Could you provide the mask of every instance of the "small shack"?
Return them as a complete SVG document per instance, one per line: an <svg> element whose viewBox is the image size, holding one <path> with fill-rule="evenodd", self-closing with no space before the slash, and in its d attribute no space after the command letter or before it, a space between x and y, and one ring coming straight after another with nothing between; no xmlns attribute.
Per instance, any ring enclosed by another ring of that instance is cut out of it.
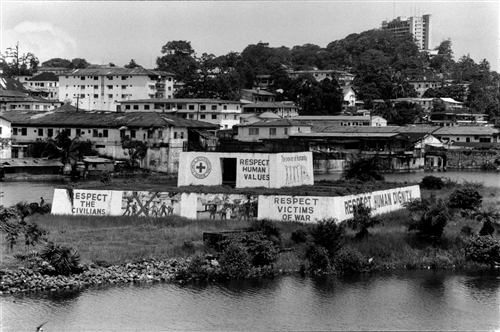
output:
<svg viewBox="0 0 500 332"><path fill-rule="evenodd" d="M58 160L54 160L30 158L25 158L19 159L0 159L0 179L5 180L41 179L58 178L62 176L62 170L63 164Z"/></svg>
<svg viewBox="0 0 500 332"><path fill-rule="evenodd" d="M104 158L100 157L88 156L83 158L83 162L85 166L85 170L89 176L98 176L102 174L102 172L114 172L114 161L109 159Z"/></svg>

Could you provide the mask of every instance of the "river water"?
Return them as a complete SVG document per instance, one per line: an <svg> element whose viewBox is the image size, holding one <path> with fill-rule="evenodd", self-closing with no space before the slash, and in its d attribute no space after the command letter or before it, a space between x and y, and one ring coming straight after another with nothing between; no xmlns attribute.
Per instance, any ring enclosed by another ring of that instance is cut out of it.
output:
<svg viewBox="0 0 500 332"><path fill-rule="evenodd" d="M372 330L430 330L435 331L454 330L498 330L500 326L500 271L477 272L473 273L425 270L416 270L341 277L335 276L316 278L293 276L280 277L270 280L251 280L208 285L195 285L183 286L165 283L98 287L80 291L54 294L2 296L2 331L29 331L47 320L44 331L267 331Z"/></svg>

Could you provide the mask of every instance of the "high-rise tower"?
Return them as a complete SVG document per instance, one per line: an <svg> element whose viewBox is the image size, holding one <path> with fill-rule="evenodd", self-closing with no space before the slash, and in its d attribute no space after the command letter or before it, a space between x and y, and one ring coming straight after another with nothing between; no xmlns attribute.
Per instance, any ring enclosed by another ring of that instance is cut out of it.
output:
<svg viewBox="0 0 500 332"><path fill-rule="evenodd" d="M389 22L384 20L382 23L382 29L392 31L397 37L405 34L406 33L411 33L415 38L418 46L420 50L426 50L431 49L431 14L421 16L405 17L399 17Z"/></svg>

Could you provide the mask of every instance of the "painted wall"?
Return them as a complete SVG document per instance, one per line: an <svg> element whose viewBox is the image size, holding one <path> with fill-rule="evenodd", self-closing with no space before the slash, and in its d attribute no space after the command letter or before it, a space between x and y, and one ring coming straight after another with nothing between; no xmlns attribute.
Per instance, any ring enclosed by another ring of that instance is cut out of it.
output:
<svg viewBox="0 0 500 332"><path fill-rule="evenodd" d="M223 173L223 158L236 158L236 188L257 187L276 188L307 185L314 185L313 171L312 152L282 153L275 154L257 153L214 153L192 152L181 152L179 159L179 163L178 186L197 185L221 185L223 182L222 171Z"/></svg>
<svg viewBox="0 0 500 332"><path fill-rule="evenodd" d="M122 216L165 217L171 215L177 215L191 219L232 219L236 220L247 219L269 219L281 221L294 221L306 223L314 223L321 219L334 218L338 221L343 221L352 218L356 206L361 203L373 209L374 215L390 212L404 208L403 204L411 200L420 198L420 187L416 185L362 194L337 197L289 196L280 195L260 196L236 194L219 194L164 192L90 190L76 189L72 190L60 189L55 189L52 208L52 214L65 215L82 215L101 216L105 215Z"/></svg>
<svg viewBox="0 0 500 332"><path fill-rule="evenodd" d="M4 119L0 117L0 158L11 158L11 147L12 143L11 138L11 122Z"/></svg>
<svg viewBox="0 0 500 332"><path fill-rule="evenodd" d="M420 187L417 185L405 187L356 195L336 197L286 196L259 196L258 208L258 219L269 219L283 221L295 221L309 223L313 223L323 219L334 218L338 221L343 221L353 218L354 209L360 203L364 204L373 209L373 214L376 215L402 209L404 203L410 200L420 198Z"/></svg>

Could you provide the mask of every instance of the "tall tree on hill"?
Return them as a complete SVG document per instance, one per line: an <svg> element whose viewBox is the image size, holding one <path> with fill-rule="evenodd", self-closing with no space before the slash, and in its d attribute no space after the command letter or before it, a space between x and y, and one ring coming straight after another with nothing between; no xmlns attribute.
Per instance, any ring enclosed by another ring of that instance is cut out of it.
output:
<svg viewBox="0 0 500 332"><path fill-rule="evenodd" d="M81 58L75 58L71 60L71 64L70 68L75 69L82 69L87 68L90 64L85 59Z"/></svg>
<svg viewBox="0 0 500 332"><path fill-rule="evenodd" d="M132 68L143 67L141 66L140 65L136 63L134 59L131 59L129 63L124 66L125 68L134 69Z"/></svg>
<svg viewBox="0 0 500 332"><path fill-rule="evenodd" d="M179 41L170 41L162 47L161 52L163 56L157 58L156 63L159 70L170 72L174 73L177 81L184 82L192 80L195 75L198 68L197 62L194 56L195 52L189 41L177 40Z"/></svg>

